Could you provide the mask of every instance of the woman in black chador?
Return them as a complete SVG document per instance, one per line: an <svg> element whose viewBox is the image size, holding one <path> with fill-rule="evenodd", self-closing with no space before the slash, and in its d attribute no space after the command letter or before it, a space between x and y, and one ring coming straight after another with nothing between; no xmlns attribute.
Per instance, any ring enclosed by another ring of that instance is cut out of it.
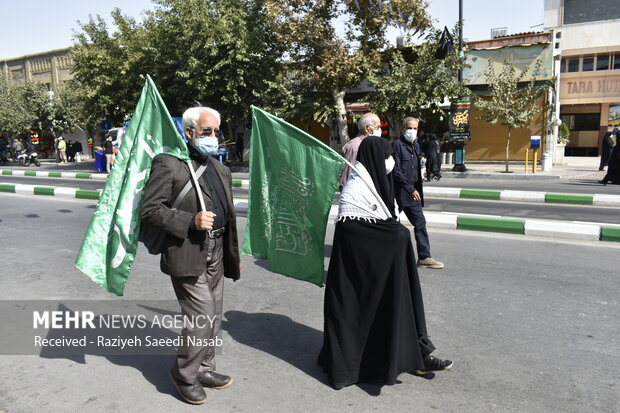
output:
<svg viewBox="0 0 620 413"><path fill-rule="evenodd" d="M601 182L605 185L609 182L616 184L620 184L620 143L617 142L613 149L607 172L605 176Z"/></svg>
<svg viewBox="0 0 620 413"><path fill-rule="evenodd" d="M427 334L422 295L410 231L396 220L392 182L390 172L394 165L391 145L383 138L371 136L363 140L359 148L355 171L350 176L342 191L326 285L324 309L324 339L318 362L324 369L332 386L337 389L359 382L376 382L389 385L394 384L399 374L405 372L421 374L450 368L453 362L429 356L435 348Z"/></svg>

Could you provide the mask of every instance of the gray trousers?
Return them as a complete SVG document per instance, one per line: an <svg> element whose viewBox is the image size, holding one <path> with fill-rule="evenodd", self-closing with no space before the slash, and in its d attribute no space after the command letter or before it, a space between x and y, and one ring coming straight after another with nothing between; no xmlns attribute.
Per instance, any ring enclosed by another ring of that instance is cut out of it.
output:
<svg viewBox="0 0 620 413"><path fill-rule="evenodd" d="M223 237L216 239L209 239L208 256L205 270L200 276L192 277L171 277L172 283L181 308L182 315L188 319L201 320L194 325L188 325L182 330L183 346L179 347L176 360L172 368L172 373L174 377L188 384L195 384L199 372L214 371L216 346L193 346L187 341L190 336L201 341L214 340L218 335L221 327L223 304L223 288L224 284L223 269Z"/></svg>

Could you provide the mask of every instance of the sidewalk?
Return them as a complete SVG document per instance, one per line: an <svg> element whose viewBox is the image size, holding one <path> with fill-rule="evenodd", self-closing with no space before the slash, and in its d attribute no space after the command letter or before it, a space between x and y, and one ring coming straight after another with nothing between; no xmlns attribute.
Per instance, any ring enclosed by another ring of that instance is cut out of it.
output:
<svg viewBox="0 0 620 413"><path fill-rule="evenodd" d="M539 163L536 168L536 173L532 173L532 162L529 163L527 172L526 173L524 161L519 161L509 162L509 173L505 172L505 161L474 161L466 162L467 172L452 172L453 165L442 165L442 177L448 178L491 179L524 180L538 179L542 180L559 179L590 179L601 180L606 173L598 170L600 162L600 157L564 157L564 165L553 165L549 171L542 171L542 167Z"/></svg>
<svg viewBox="0 0 620 413"><path fill-rule="evenodd" d="M472 161L466 162L467 172L452 172L452 164L442 165L442 174L443 178L517 180L586 179L601 180L606 173L598 170L601 157L564 157L564 165L553 165L551 170L543 172L541 166L537 165L536 173L532 173L531 161L527 173L523 161L510 162L509 167L510 173L505 173L505 163L501 161ZM94 159L77 163L60 164L53 160L43 159L39 168L32 165L25 168L14 163L0 167L5 170L42 170L64 172L82 172L99 173L94 167ZM236 179L249 179L249 168L246 162L240 164L234 163L229 166Z"/></svg>

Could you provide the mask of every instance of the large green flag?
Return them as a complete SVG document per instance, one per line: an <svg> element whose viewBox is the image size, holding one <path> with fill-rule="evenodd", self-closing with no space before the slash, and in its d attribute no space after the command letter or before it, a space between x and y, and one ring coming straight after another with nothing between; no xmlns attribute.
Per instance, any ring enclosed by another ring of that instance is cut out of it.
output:
<svg viewBox="0 0 620 413"><path fill-rule="evenodd" d="M122 295L136 254L140 224L139 212L144 188L149 177L152 160L157 154L164 152L186 161L189 160L186 144L178 132L170 115L150 76L147 77L142 93L127 131L124 136L109 176L89 225L76 260L76 266L102 288L117 295Z"/></svg>
<svg viewBox="0 0 620 413"><path fill-rule="evenodd" d="M339 154L310 135L290 124L254 106L252 112L253 121L251 143L249 200L246 230L242 253L269 261L269 270L322 286L324 271L324 241L327 221L344 160Z"/></svg>

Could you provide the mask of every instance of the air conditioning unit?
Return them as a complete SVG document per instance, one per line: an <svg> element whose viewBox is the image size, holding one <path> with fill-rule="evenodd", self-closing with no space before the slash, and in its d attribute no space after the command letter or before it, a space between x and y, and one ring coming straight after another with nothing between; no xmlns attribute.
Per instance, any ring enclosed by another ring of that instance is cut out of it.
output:
<svg viewBox="0 0 620 413"><path fill-rule="evenodd" d="M503 27L499 28L492 28L491 31L491 38L494 38L503 37L507 35L507 27Z"/></svg>

